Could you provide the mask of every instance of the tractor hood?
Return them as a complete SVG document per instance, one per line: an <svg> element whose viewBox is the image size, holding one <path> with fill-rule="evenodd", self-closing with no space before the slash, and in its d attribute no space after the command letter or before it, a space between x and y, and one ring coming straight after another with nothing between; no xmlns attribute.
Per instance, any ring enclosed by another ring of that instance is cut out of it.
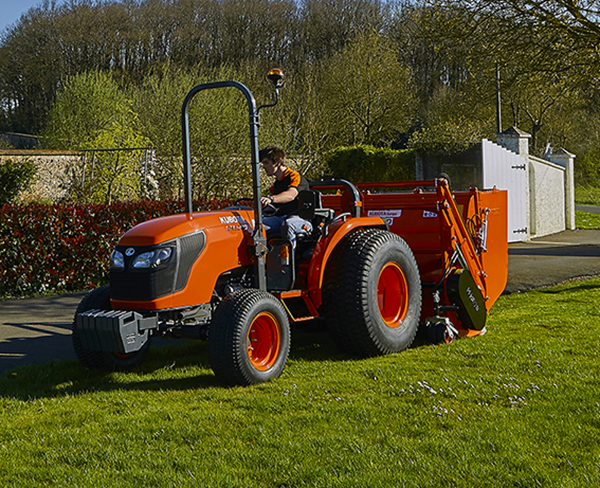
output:
<svg viewBox="0 0 600 488"><path fill-rule="evenodd" d="M126 246L150 246L159 244L176 238L203 230L216 229L223 229L227 231L243 231L248 234L252 234L254 223L253 212L245 210L232 210L228 211L216 211L174 215L150 220L137 225L125 233L119 241L119 245Z"/></svg>
<svg viewBox="0 0 600 488"><path fill-rule="evenodd" d="M111 304L115 308L141 310L154 310L189 307L210 302L218 277L227 271L252 264L253 259L249 251L253 228L253 210L228 210L175 215L152 220L139 224L124 234L115 249L122 259L122 265L110 267Z"/></svg>

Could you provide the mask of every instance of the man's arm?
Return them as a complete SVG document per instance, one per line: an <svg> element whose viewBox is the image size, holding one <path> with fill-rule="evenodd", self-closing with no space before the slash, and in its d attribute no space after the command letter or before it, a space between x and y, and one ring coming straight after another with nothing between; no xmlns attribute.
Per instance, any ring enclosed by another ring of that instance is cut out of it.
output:
<svg viewBox="0 0 600 488"><path fill-rule="evenodd" d="M298 194L298 191L296 187L291 187L286 190L276 195L267 196L261 198L261 202L263 206L264 206L270 203L282 204L290 202L296 198Z"/></svg>

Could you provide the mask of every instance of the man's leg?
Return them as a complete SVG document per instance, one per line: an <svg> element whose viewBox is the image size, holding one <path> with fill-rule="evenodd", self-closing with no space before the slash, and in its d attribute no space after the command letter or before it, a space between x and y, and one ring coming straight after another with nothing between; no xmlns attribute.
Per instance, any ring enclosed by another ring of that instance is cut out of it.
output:
<svg viewBox="0 0 600 488"><path fill-rule="evenodd" d="M309 235L312 231L312 225L310 221L303 219L296 215L294 215L285 219L285 223L284 225L286 234L294 249L296 248L296 240L297 236Z"/></svg>
<svg viewBox="0 0 600 488"><path fill-rule="evenodd" d="M282 238L282 226L286 217L276 216L269 216L263 218L263 223L268 239L275 238Z"/></svg>

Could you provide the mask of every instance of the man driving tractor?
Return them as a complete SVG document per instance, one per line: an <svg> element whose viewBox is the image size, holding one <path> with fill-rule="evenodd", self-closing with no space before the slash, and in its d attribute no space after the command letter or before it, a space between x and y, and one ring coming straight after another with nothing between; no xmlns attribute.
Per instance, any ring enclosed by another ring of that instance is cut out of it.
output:
<svg viewBox="0 0 600 488"><path fill-rule="evenodd" d="M259 151L259 160L268 176L275 176L276 180L274 184L270 189L270 195L261 197L262 206L271 206L276 210L274 215L266 216L263 221L268 238L287 236L294 248L296 244L296 236L308 234L312 231L312 223L294 214L298 209L298 195L300 191L309 190L308 182L302 175L286 166L286 153L276 145L269 145Z"/></svg>

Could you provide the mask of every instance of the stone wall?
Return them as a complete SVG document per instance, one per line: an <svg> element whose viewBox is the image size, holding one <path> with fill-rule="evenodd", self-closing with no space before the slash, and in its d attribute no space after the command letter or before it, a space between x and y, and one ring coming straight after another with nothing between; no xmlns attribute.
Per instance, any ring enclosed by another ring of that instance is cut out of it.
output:
<svg viewBox="0 0 600 488"><path fill-rule="evenodd" d="M43 202L58 202L70 194L75 185L81 182L81 174L83 153L74 151L23 150L0 150L0 164L5 160L11 159L16 161L28 159L35 163L37 171L31 188L20 196L20 203Z"/></svg>
<svg viewBox="0 0 600 488"><path fill-rule="evenodd" d="M529 155L530 219L530 235L538 237L560 232L566 230L565 215L565 169L554 163Z"/></svg>

